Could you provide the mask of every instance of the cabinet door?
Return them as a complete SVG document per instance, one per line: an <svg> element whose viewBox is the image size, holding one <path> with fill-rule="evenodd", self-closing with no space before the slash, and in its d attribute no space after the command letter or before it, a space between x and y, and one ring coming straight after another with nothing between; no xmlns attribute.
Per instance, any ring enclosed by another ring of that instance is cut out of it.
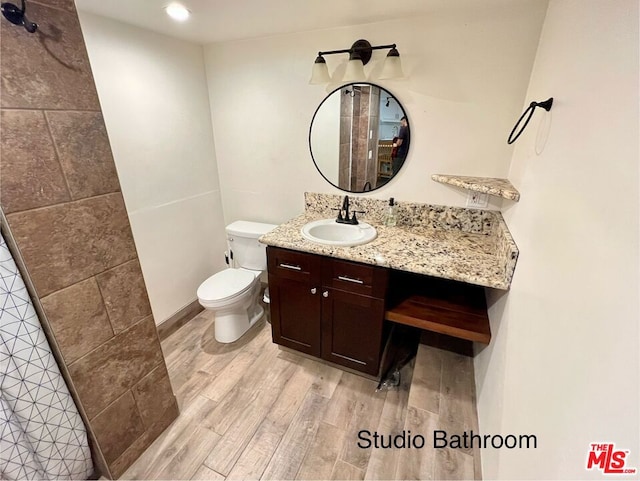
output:
<svg viewBox="0 0 640 481"><path fill-rule="evenodd" d="M273 339L275 343L318 357L321 355L321 304L320 288L305 282L275 275L269 275L270 304Z"/></svg>
<svg viewBox="0 0 640 481"><path fill-rule="evenodd" d="M322 296L322 358L329 361L363 372L373 375L377 375L381 350L383 321L384 315L384 300L367 296L335 289L323 288Z"/></svg>

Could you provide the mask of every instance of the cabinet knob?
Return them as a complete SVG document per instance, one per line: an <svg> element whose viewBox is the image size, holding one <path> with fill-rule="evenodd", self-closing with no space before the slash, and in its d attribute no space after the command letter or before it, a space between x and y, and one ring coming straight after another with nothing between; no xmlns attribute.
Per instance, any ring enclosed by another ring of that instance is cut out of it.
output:
<svg viewBox="0 0 640 481"><path fill-rule="evenodd" d="M317 288L313 287L315 288L311 288L311 293L315 295L317 292Z"/></svg>
<svg viewBox="0 0 640 481"><path fill-rule="evenodd" d="M323 295L323 297L327 298L329 296L329 292L328 291L324 291L322 295Z"/></svg>

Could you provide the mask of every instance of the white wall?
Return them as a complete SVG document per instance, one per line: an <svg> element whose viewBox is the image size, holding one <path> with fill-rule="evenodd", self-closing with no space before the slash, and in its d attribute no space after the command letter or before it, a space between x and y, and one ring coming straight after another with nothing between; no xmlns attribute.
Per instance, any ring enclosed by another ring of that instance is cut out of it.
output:
<svg viewBox="0 0 640 481"><path fill-rule="evenodd" d="M80 18L114 156L155 320L160 323L197 298L196 289L205 278L223 267L225 246L224 227L202 47L80 11Z"/></svg>
<svg viewBox="0 0 640 481"><path fill-rule="evenodd" d="M458 188L437 184L429 179L432 173L496 176L507 176L512 150L505 142L509 132L520 113L546 7L546 1L527 0L506 4L497 11L478 2L477 9L459 10L450 2L428 16L374 24L215 44L204 46L225 218L227 222L242 218L279 223L303 211L303 191L341 193L324 181L313 165L307 143L309 124L317 105L336 85L327 86L307 85L317 51L346 48L359 38L366 38L374 44L397 43L408 80L376 82L394 94L407 111L412 131L411 148L405 166L394 180L371 195L375 197L456 205L464 205L467 194ZM331 73L337 68L344 70L348 55L333 55L325 57ZM367 68L379 71L386 52L377 50Z"/></svg>
<svg viewBox="0 0 640 481"><path fill-rule="evenodd" d="M339 158L340 150L340 136L341 90L330 96L323 102L321 107L315 112L313 128L310 133L310 143L314 153L313 160L323 175L333 183L337 185L339 182L339 163L335 160Z"/></svg>
<svg viewBox="0 0 640 481"><path fill-rule="evenodd" d="M522 199L504 214L521 252L510 292L495 302L490 311L494 340L475 360L480 428L483 433L535 433L540 443L537 451L484 450L483 456L484 479L602 479L603 473L584 470L590 442L608 441L630 451L629 466L640 469L639 398L639 189L638 0L550 0L526 100L556 99L550 115L540 111L516 144L509 176L520 189Z"/></svg>

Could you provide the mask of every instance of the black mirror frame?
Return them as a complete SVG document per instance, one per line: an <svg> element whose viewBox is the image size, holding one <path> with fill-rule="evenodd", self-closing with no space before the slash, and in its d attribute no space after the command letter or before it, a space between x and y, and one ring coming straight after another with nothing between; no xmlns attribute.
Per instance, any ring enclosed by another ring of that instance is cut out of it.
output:
<svg viewBox="0 0 640 481"><path fill-rule="evenodd" d="M385 88L379 85L369 82L364 81L360 82L353 82L341 85L329 93L318 106L315 111L310 124L308 138L309 149L313 163L320 175L332 186L344 192L355 194L364 194L375 191L387 185L396 177L397 173L392 176L387 182L377 187L364 191L353 191L344 189L331 182L323 173L320 169L313 155L311 136L313 124L319 110L327 99L336 92L351 85L368 85L376 87L392 95L392 96L402 110L407 120L407 128L409 132L410 139L411 129L409 119L406 110L395 95L394 95ZM398 172L399 172L404 165L403 163ZM409 151L407 150L407 156Z"/></svg>

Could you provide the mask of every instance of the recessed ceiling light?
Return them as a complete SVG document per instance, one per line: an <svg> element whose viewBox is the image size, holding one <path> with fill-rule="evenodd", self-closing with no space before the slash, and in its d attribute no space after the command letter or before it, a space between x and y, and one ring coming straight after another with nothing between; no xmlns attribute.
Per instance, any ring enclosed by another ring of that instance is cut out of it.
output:
<svg viewBox="0 0 640 481"><path fill-rule="evenodd" d="M184 21L188 19L190 15L190 11L186 7L181 4L177 3L170 3L165 9L167 14L173 19L177 21Z"/></svg>

